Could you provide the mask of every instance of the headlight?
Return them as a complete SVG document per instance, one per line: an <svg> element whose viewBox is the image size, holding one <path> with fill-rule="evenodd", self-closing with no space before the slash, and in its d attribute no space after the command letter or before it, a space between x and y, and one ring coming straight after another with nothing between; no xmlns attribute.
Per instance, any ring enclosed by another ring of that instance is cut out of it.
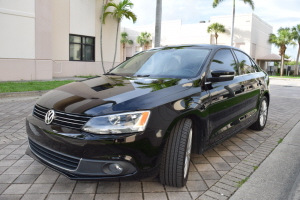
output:
<svg viewBox="0 0 300 200"><path fill-rule="evenodd" d="M140 132L145 130L150 115L150 111L142 111L138 112L131 112L119 114L95 117L91 119L84 125L83 130L87 132L95 133L100 134L118 134L125 133Z"/></svg>

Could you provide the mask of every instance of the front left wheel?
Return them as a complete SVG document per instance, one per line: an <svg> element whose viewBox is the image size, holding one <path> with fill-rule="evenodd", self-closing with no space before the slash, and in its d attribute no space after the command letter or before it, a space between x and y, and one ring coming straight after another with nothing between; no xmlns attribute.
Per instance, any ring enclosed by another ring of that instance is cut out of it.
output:
<svg viewBox="0 0 300 200"><path fill-rule="evenodd" d="M160 169L160 181L164 184L169 186L180 187L184 187L187 181L189 169L192 144L193 129L192 126L192 120L188 118L183 118L185 119L180 120L173 129L169 138L165 146L162 157Z"/></svg>

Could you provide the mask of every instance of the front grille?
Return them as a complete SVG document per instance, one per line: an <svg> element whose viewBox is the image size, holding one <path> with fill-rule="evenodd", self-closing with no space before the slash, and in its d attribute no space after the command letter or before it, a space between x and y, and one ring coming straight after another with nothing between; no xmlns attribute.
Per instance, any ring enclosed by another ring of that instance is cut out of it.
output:
<svg viewBox="0 0 300 200"><path fill-rule="evenodd" d="M91 117L66 113L57 111L55 111L56 116L53 121L52 124L61 126L69 128L78 130L82 128L82 127ZM33 116L39 119L44 121L46 113L50 110L49 109L41 106L39 105L35 105L33 112Z"/></svg>
<svg viewBox="0 0 300 200"><path fill-rule="evenodd" d="M29 144L31 149L33 153L43 160L56 166L67 169L71 170L75 170L77 167L79 163L80 159L78 158L68 156L48 149L41 146L29 139Z"/></svg>

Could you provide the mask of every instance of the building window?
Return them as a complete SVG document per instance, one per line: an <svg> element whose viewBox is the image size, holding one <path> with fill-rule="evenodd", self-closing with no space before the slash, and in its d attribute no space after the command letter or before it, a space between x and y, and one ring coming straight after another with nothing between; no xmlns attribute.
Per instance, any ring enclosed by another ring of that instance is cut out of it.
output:
<svg viewBox="0 0 300 200"><path fill-rule="evenodd" d="M95 38L93 37L82 36L76 35L71 35L69 36L70 46L70 61L95 61Z"/></svg>

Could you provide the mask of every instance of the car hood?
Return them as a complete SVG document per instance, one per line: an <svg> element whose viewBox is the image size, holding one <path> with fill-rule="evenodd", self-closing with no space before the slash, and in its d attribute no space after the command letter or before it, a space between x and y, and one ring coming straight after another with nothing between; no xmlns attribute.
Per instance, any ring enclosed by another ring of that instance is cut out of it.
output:
<svg viewBox="0 0 300 200"><path fill-rule="evenodd" d="M68 113L74 113L94 116L119 112L139 110L150 109L158 105L158 99L189 89L192 85L192 81L187 79L163 78L149 78L113 76L102 75L101 77L98 77L75 82L62 86L48 92L39 99L37 103L38 104L47 108Z"/></svg>

